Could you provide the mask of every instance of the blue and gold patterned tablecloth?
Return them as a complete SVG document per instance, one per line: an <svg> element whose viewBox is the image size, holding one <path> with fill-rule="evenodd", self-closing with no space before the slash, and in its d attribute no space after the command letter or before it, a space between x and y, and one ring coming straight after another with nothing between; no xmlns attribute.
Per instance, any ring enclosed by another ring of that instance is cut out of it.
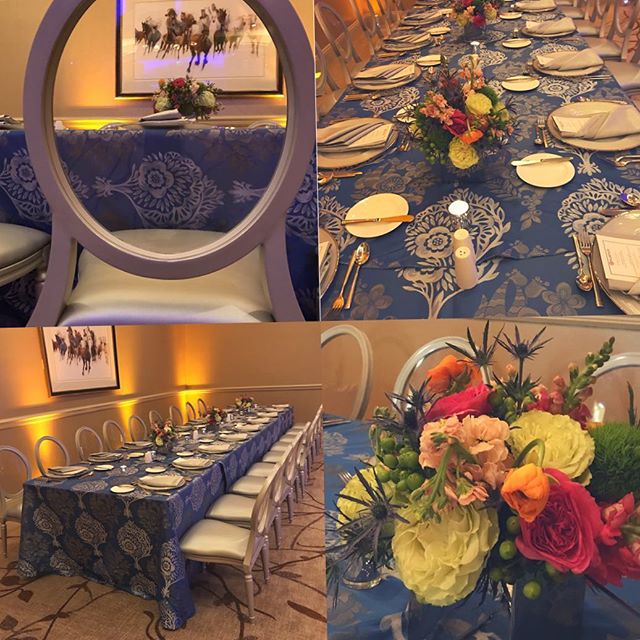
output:
<svg viewBox="0 0 640 640"><path fill-rule="evenodd" d="M140 228L177 228L227 232L242 221L261 197L270 181L281 154L285 130L270 128L244 129L213 127L170 130L152 129L62 131L56 134L60 156L74 191L94 218L111 231ZM51 228L51 210L37 183L29 157L23 131L0 131L0 221L32 227L49 232ZM314 154L302 185L287 214L287 250L293 283L307 320L318 320L317 283L317 187ZM19 313L28 316L33 306L32 278L26 278L0 290L0 300Z"/></svg>
<svg viewBox="0 0 640 640"><path fill-rule="evenodd" d="M138 596L158 600L163 627L174 630L180 628L195 612L185 561L179 547L180 538L192 525L204 518L206 511L254 462L258 461L293 424L293 411L287 408L260 430L170 496L151 495L139 489L130 494L116 495L109 490L112 486L129 483L144 475L145 462L131 459L114 463L112 471L60 482L36 479L25 482L18 570L24 578L54 573L65 575L81 575L98 582L112 585ZM171 454L162 464L169 463L176 457ZM126 471L122 471L121 464L126 464Z"/></svg>
<svg viewBox="0 0 640 640"><path fill-rule="evenodd" d="M334 236L341 251L339 272L323 299L323 317L361 319L615 314L621 312L607 299L602 309L596 309L592 294L579 291L574 284L577 266L570 234L583 228L593 233L608 219L598 213L602 208L622 206L617 198L623 190L639 194L640 164L618 169L603 158L613 155L575 149L550 138L549 152L560 151L572 157L577 176L564 187L545 189L533 187L521 181L509 161L542 150L533 143L537 116L545 116L567 101L580 98L628 100L615 81L541 76L539 89L524 93L505 92L499 80L525 72L525 65L534 53L583 49L586 45L580 36L551 39L533 39L533 45L522 49L506 49L499 43L515 29L524 27L524 21L558 19L558 11L540 14L524 14L522 19L500 21L487 27L486 38L479 47L479 55L488 83L506 100L519 121L509 143L490 163L482 182L453 181L427 163L415 144L406 153L396 148L360 168L362 176L332 180L320 189L320 225ZM352 309L337 315L329 311L342 283L349 258L361 240L350 235L340 224L350 207L367 196L387 192L405 196L415 220L382 237L370 240L371 259L362 269ZM473 290L461 291L455 283L450 233L455 227L446 208L456 199L464 199L471 205L470 226L478 259L479 283ZM381 97L360 102L341 101L321 120L320 127L345 117L379 117L391 120L399 109L422 98L429 85L426 71L416 82ZM460 28L455 24L442 45L409 53L398 60L412 61L425 54L439 52L447 56L452 69L473 52L469 43L462 41ZM390 61L373 59L369 66Z"/></svg>
<svg viewBox="0 0 640 640"><path fill-rule="evenodd" d="M407 640L402 630L402 616L411 595L399 579L389 572L378 586L370 590L360 591L341 586L337 607L333 607L331 596L328 601L328 640ZM336 515L335 504L336 496L344 485L338 476L340 472L353 473L355 467L362 468L371 455L368 433L369 424L361 421L347 421L342 424L325 427L323 448L325 459L325 502L327 510ZM583 620L583 640L637 640L640 636L640 617L634 615L608 597L588 589ZM483 610L472 601L459 609L459 616L449 621L447 630L469 640L509 640L509 615L491 604L492 618L472 635L463 635L475 627ZM627 581L622 589L611 589L623 600L640 611L640 582ZM327 546L336 540L334 521L327 517Z"/></svg>

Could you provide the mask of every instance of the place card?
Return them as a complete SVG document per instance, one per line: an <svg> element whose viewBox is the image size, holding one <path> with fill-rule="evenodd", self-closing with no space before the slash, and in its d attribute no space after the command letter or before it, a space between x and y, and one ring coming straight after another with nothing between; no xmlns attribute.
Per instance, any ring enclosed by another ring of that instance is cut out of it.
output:
<svg viewBox="0 0 640 640"><path fill-rule="evenodd" d="M613 290L623 291L633 295L640 295L640 239L630 238L624 238L598 233L596 237L605 277L609 287Z"/></svg>

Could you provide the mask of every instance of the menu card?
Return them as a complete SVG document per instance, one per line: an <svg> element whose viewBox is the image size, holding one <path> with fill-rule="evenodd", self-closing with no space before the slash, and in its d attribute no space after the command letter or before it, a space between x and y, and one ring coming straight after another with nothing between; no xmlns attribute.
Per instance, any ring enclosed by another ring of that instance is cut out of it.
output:
<svg viewBox="0 0 640 640"><path fill-rule="evenodd" d="M619 237L598 233L596 237L606 279L609 287L613 290L623 291L633 295L640 295L640 239Z"/></svg>

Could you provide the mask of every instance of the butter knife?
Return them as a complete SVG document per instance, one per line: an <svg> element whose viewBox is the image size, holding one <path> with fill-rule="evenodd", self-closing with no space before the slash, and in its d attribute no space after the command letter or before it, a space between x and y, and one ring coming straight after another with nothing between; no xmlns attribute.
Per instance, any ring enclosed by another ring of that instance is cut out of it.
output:
<svg viewBox="0 0 640 640"><path fill-rule="evenodd" d="M398 215L400 216L395 216L383 218L382 217L372 218L360 218L347 220L343 220L341 224L345 226L353 224L368 223L383 223L406 222L410 222L414 220L414 216L408 215Z"/></svg>
<svg viewBox="0 0 640 640"><path fill-rule="evenodd" d="M542 158L537 158L517 160L511 161L511 165L516 167L521 166L525 166L539 164L543 163L568 162L572 160L570 157L566 157L562 157Z"/></svg>

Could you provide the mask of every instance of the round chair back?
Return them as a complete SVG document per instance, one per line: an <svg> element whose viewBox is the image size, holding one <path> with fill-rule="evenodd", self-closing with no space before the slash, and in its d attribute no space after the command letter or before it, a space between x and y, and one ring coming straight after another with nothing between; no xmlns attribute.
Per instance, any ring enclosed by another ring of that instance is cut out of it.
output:
<svg viewBox="0 0 640 640"><path fill-rule="evenodd" d="M147 425L141 417L136 415L133 415L129 417L128 423L130 436L133 440L139 441L146 440L149 436L149 430Z"/></svg>
<svg viewBox="0 0 640 640"><path fill-rule="evenodd" d="M7 501L14 500L21 498L23 491L21 488L15 492L10 492L4 488L2 483L0 481L0 521L4 521L7 516ZM25 481L32 477L31 467L26 457L19 449L5 445L0 445L0 454L6 453L15 457L24 468L25 472ZM0 472L4 470L1 466L0 468Z"/></svg>
<svg viewBox="0 0 640 640"><path fill-rule="evenodd" d="M116 420L106 420L103 424L103 438L105 447L109 450L114 450L123 446L126 441L126 437L125 432L121 425ZM115 432L118 441L114 447L112 442L112 434Z"/></svg>
<svg viewBox="0 0 640 640"><path fill-rule="evenodd" d="M46 475L47 470L44 465L41 458L41 446L46 442L51 442L62 452L64 459L64 465L67 466L70 464L70 456L68 450L62 442L56 438L51 436L43 436L35 443L34 452L37 466L39 471L42 476Z"/></svg>
<svg viewBox="0 0 640 640"><path fill-rule="evenodd" d="M178 407L174 405L170 405L169 410L169 416L175 425L183 425L184 423L182 413Z"/></svg>
<svg viewBox="0 0 640 640"><path fill-rule="evenodd" d="M82 426L75 432L75 441L76 449L79 460L86 461L91 452L102 452L104 449L103 442L98 433L93 429L87 426ZM87 447L83 446L82 442L85 435L89 436L90 439L94 440L97 445L95 449L90 452Z"/></svg>
<svg viewBox="0 0 640 640"><path fill-rule="evenodd" d="M198 412L200 416L201 417L205 417L208 413L208 409L207 405L203 399L198 397L197 402Z"/></svg>
<svg viewBox="0 0 640 640"><path fill-rule="evenodd" d="M149 410L149 426L151 430L155 424L164 425L165 420L159 412L155 410Z"/></svg>
<svg viewBox="0 0 640 640"><path fill-rule="evenodd" d="M188 401L185 404L186 413L188 421L189 420L193 420L197 419L197 414L195 409L192 403Z"/></svg>

